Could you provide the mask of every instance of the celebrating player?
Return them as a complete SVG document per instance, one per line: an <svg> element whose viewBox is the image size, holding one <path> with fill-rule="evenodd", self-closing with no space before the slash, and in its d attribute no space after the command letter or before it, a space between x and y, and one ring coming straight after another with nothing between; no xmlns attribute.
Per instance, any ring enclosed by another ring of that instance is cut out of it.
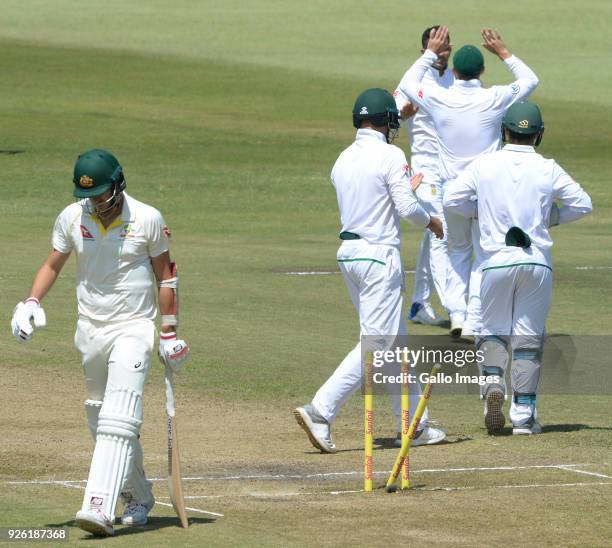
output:
<svg viewBox="0 0 612 548"><path fill-rule="evenodd" d="M442 221L428 214L419 204L412 191L408 165L403 151L390 143L399 128L399 113L392 95L386 90L374 88L361 93L353 106L353 126L358 129L355 142L341 153L332 170L331 179L336 191L342 227L339 237L343 241L337 253L337 259L352 301L358 313L362 336L396 337L407 334L402 315L404 276L400 254L400 218L405 218L417 226L429 228L439 239L443 237ZM322 452L333 453L336 449L331 437L330 427L341 407L361 384L361 343L358 343L319 390L310 404L293 410L295 418L306 432L312 444ZM429 427L425 416L422 422L423 428L416 433L413 445L433 444L443 440L446 434L441 430ZM401 411L400 396L393 397L394 410L400 431ZM411 397L411 417L415 414L418 397ZM410 390L417 396L420 392L419 383L410 383ZM422 179L422 173L412 177L412 184L417 185Z"/></svg>
<svg viewBox="0 0 612 548"><path fill-rule="evenodd" d="M116 158L108 151L93 149L79 156L74 167L74 195L80 200L66 207L56 219L52 239L53 250L35 276L28 298L16 306L12 320L13 335L21 342L32 339L34 327L44 325L46 320L40 302L53 285L72 251L76 253L78 317L75 344L81 354L89 398L85 402L88 425L96 443L82 507L75 517L77 526L96 535L112 535L118 497L126 504L121 522L126 525L143 525L155 501L150 483L145 476L139 434L143 416L142 399L145 380L149 370L155 337L156 297L156 280L159 287L158 299L162 320L159 350L160 361L178 372L190 352L187 344L176 336L178 323L176 304L178 281L169 257L169 231L160 213L155 209L128 196L122 168Z"/></svg>
<svg viewBox="0 0 612 548"><path fill-rule="evenodd" d="M424 230L416 265L411 306L408 319L417 323L432 325L438 325L442 322L436 315L429 302L432 284L435 288L441 304L445 306L445 291L449 266L447 238L437 239L430 230ZM407 119L407 125L410 141L411 151L410 164L414 173L423 173L424 179L415 192L420 203L426 211L444 221L442 202L442 191L438 165L439 147L434 124L430 114L420 108L413 116ZM423 82L429 86L440 86L448 89L454 82L453 72L448 67L448 61L452 48L447 35L446 48L438 53L437 61L425 72ZM401 112L410 102L408 97L398 88L394 93L396 103ZM421 36L422 47L421 54L425 52L431 31L440 27L434 26L426 29Z"/></svg>
<svg viewBox="0 0 612 548"><path fill-rule="evenodd" d="M512 84L483 88L479 78L484 70L484 58L479 49L470 45L463 46L453 56L455 83L447 89L437 85L427 85L423 78L440 54L448 49L448 28L442 27L430 33L427 49L408 71L400 83L399 88L413 103L430 114L433 120L440 147L439 165L443 191L446 182L456 178L466 166L481 154L498 150L501 144L501 135L499 129L503 115L510 106L528 96L538 86L538 80L534 72L508 50L499 33L486 28L481 32L485 48L499 57L511 71L516 79ZM479 265L481 261L476 223L449 212L445 217L448 228L450 269L445 293L445 304L450 313L452 336L468 335L478 332L480 323L479 282L480 274ZM465 299L469 281L470 290L468 307ZM476 255L472 265L472 253Z"/></svg>
<svg viewBox="0 0 612 548"><path fill-rule="evenodd" d="M542 139L544 127L539 108L533 103L525 101L511 106L503 119L503 131L506 144L501 151L485 154L468 166L457 179L448 185L444 194L444 208L469 218L477 216L480 227L480 241L483 253L481 292L482 306L482 336L476 344L485 351L483 375L500 378L500 382L489 382L481 391L485 401L485 424L490 434L500 433L506 423L502 408L505 394L504 374L508 360L508 348L512 351L511 378L513 394L510 413L514 434L536 434L542 432L536 414L536 399L546 318L549 310L552 291L552 271L550 226L577 220L592 211L591 198L554 160L544 158L534 151ZM555 201L560 201L562 207L558 208Z"/></svg>

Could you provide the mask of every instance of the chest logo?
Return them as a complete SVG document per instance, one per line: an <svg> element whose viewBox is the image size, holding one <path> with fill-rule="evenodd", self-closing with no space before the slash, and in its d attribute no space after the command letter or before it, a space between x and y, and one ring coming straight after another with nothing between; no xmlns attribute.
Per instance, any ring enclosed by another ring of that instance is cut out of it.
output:
<svg viewBox="0 0 612 548"><path fill-rule="evenodd" d="M93 240L95 239L93 235L91 233L84 225L80 225L80 229L82 238L85 240Z"/></svg>
<svg viewBox="0 0 612 548"><path fill-rule="evenodd" d="M92 178L86 175L82 175L79 180L79 185L83 188L90 188L94 186L94 182Z"/></svg>
<svg viewBox="0 0 612 548"><path fill-rule="evenodd" d="M134 228L132 224L130 223L126 223L128 224L123 225L121 231L119 235L121 238L132 237L134 236Z"/></svg>

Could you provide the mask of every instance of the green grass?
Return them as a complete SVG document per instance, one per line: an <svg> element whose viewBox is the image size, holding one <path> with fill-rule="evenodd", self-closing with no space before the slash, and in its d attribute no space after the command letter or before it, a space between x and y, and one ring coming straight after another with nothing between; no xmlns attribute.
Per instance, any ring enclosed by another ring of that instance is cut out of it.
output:
<svg viewBox="0 0 612 548"><path fill-rule="evenodd" d="M291 277L274 272L295 267L334 269L339 214L328 174L339 152L353 140L350 111L355 95L374 84L392 88L418 54L420 32L430 23L449 21L453 44L479 43L478 28L489 23L502 31L511 49L534 67L542 82L534 97L541 104L547 128L541 152L556 159L593 196L594 214L578 223L554 229L555 288L548 329L552 333L611 335L612 312L606 292L612 276L609 131L612 109L604 22L610 18L609 2L583 2L579 18L571 2L493 4L489 2L439 3L424 9L388 2L202 2L105 2L103 10L98 3L5 0L0 28L3 84L0 88L0 150L20 150L20 154L0 154L0 211L4 260L0 281L0 307L6 319L27 290L33 274L48 251L53 218L71 199L71 169L78 153L95 146L114 150L125 169L130 194L161 209L175 237L173 251L181 270L182 332L193 348L192 360L180 377L180 390L191 400L213 401L219 410L205 420L204 438L213 443L225 416L244 406L278 424L279 453L258 453L262 467L277 460L325 472L330 462L303 453L305 442L286 419L291 406L307 400L355 342L359 331L356 317L340 276ZM77 401L84 398L78 357L72 347L75 311L72 259L45 302L49 324L26 349L15 344L6 327L0 334L0 374L6 384L2 416L28 391L27 378L35 387L39 375L55 386L70 386L70 397L39 393L46 415L58 424L66 412L75 414L73 428L82 428ZM576 462L590 462L588 447L601 465L610 446L607 400L551 397L542 401L553 423L584 424L599 429L549 433L534 443L506 444L514 461L565 460L569 440L586 450L572 455ZM433 411L452 433L465 432L474 441L435 449L440 466L465 466L490 450L493 442L481 434L478 402L441 399ZM280 533L274 524L297 521L295 534L285 537L287 544L308 544L307 524L274 504L243 503L223 506L227 516L215 542L246 544L250 536L235 523L240 516L255 527L260 511L270 512L253 543L273 544ZM25 503L18 489L0 497L4 525L22 514L38 524L71 519L79 493L41 490ZM55 468L39 468L37 446L0 448L4 477L53 477ZM353 447L359 439L359 398L353 399L337 425L337 436ZM268 428L265 418L255 427L245 428L226 441L252 451ZM405 224L404 263L411 270L420 234ZM510 81L501 63L488 56L485 84ZM444 533L473 543L477 537L455 520ZM329 508L343 516L342 528L347 534L356 523L351 513L335 501ZM555 509L546 519L559 524L567 513L554 491ZM236 454L223 454L228 467L250 469ZM61 511L50 512L36 497L57 498ZM198 471L207 470L206 451L189 461ZM452 500L439 493L422 504L452 505ZM75 469L83 476L89 456L88 446ZM576 502L586 516L588 500L574 492ZM165 538L161 531L148 531L146 543ZM359 469L358 452L341 462ZM479 499L464 492L460 500L475 507ZM160 371L153 373L149 391L160 385ZM416 326L411 331L429 335L440 331ZM500 540L512 539L511 529L500 529ZM493 452L490 459L502 465L506 456ZM353 497L345 508L359 508L361 499ZM5 417L0 423L8 431L12 425ZM302 502L289 507L299 514ZM609 488L592 488L599 496Z"/></svg>

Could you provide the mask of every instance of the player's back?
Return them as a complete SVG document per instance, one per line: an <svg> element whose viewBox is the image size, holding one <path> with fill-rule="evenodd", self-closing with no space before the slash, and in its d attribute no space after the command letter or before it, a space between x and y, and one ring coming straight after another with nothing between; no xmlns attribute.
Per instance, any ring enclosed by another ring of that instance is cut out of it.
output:
<svg viewBox="0 0 612 548"><path fill-rule="evenodd" d="M545 253L546 257L552 244L548 229L548 222L553 201L553 185L557 164L551 159L546 159L534 151L533 147L520 145L506 145L502 150L481 157L469 169L476 172L479 223L481 231L481 246L487 255L500 251L516 252L519 248L509 249L506 243L506 234L511 227L518 227L530 237L532 244L532 251Z"/></svg>
<svg viewBox="0 0 612 548"><path fill-rule="evenodd" d="M501 143L501 133L500 128L504 110L500 106L499 94L496 86L489 88L483 88L479 80L457 80L449 89L441 89L431 100L434 106L432 110L435 127L440 147L440 167L443 180L449 180L457 177L465 167L482 154L499 150Z"/></svg>
<svg viewBox="0 0 612 548"><path fill-rule="evenodd" d="M387 144L383 133L369 129L359 129L355 142L341 153L332 170L331 178L336 191L343 231L352 232L373 243L399 245L399 216L394 206L387 183L387 176L393 162L400 158L405 164L405 157L398 147Z"/></svg>

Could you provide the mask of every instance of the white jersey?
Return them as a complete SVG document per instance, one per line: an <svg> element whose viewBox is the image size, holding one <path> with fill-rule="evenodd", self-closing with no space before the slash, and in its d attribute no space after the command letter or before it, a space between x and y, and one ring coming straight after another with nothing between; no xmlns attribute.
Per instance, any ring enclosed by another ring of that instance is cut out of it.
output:
<svg viewBox="0 0 612 548"><path fill-rule="evenodd" d="M332 170L331 177L332 183L336 190L343 232L352 232L371 244L378 244L400 246L400 217L406 218L416 225L424 227L430 223L430 217L419 204L410 187L410 170L404 152L398 147L388 144L383 134L373 129L358 129L355 142L342 152Z"/></svg>
<svg viewBox="0 0 612 548"><path fill-rule="evenodd" d="M552 267L550 252L553 243L549 233L549 222L553 201L559 201L562 205L559 210L559 223L566 223L576 220L592 211L591 198L553 159L545 159L531 146L507 144L502 150L482 156L467 167L457 179L448 183L443 196L444 207L468 218L477 215L481 233L480 244L485 256L483 271L491 267L530 263ZM507 246L505 240L507 232L511 227L518 227L531 238L531 246L527 248Z"/></svg>
<svg viewBox="0 0 612 548"><path fill-rule="evenodd" d="M527 97L538 86L538 78L532 70L514 55L504 61L516 79L512 84L483 88L479 79L465 80L456 80L449 89L423 82L423 77L437 57L432 51L426 50L424 54L414 63L403 78L399 89L415 104L430 114L433 120L440 147L440 174L442 181L447 181L458 176L464 168L481 154L492 152L499 149L501 145L501 121L507 109L513 104Z"/></svg>
<svg viewBox="0 0 612 548"><path fill-rule="evenodd" d="M53 248L62 253L76 252L77 261L77 296L79 317L99 322L119 322L136 319L154 319L157 313L156 296L157 288L150 259L169 250L169 231L160 213L154 208L132 198L124 192L122 213L106 230L96 216L86 213L78 202L67 206L56 219L52 239Z"/></svg>
<svg viewBox="0 0 612 548"><path fill-rule="evenodd" d="M419 109L416 114L407 120L408 132L410 138L411 158L411 165L416 159L419 164L430 164L435 167L438 163L439 147L433 119L425 109ZM437 68L431 67L425 73L421 83L427 86L437 86L448 89L453 84L455 79L452 70L447 68L441 76ZM399 111L410 99L402 90L402 84L409 73L405 73L393 94Z"/></svg>

